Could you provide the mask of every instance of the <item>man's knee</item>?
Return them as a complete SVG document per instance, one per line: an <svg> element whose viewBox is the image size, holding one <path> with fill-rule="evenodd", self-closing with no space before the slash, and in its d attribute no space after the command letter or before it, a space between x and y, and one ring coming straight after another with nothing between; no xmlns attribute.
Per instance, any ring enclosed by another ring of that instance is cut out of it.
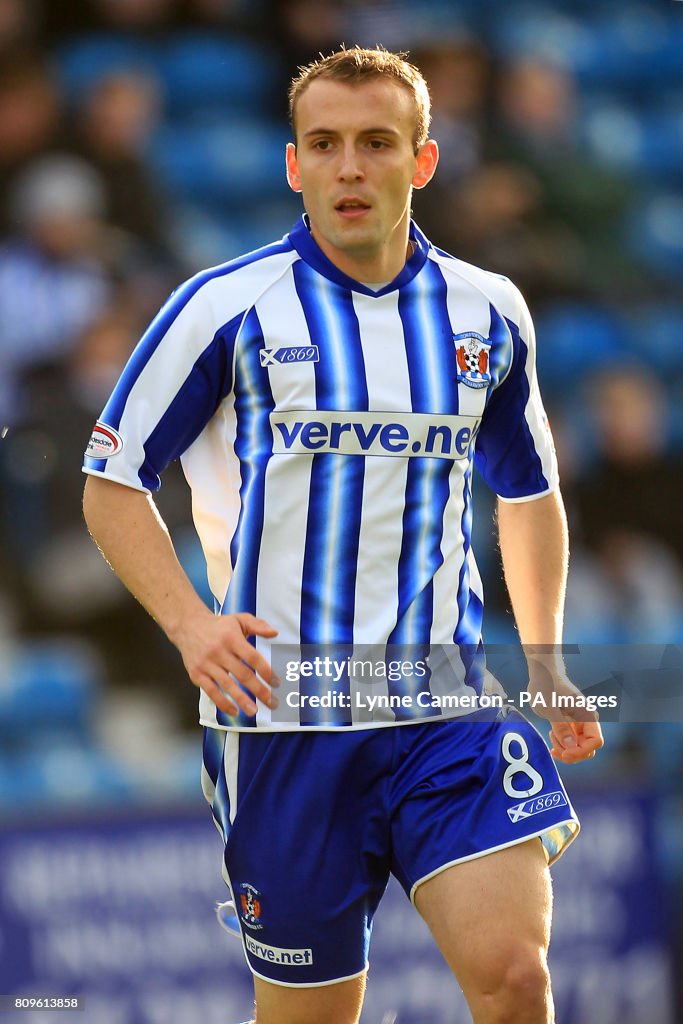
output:
<svg viewBox="0 0 683 1024"><path fill-rule="evenodd" d="M481 978L481 984L478 1002L482 1012L475 1016L476 1024L505 1024L552 1024L554 1015L549 972L544 951L537 948L517 948L508 950L506 958L498 955Z"/></svg>

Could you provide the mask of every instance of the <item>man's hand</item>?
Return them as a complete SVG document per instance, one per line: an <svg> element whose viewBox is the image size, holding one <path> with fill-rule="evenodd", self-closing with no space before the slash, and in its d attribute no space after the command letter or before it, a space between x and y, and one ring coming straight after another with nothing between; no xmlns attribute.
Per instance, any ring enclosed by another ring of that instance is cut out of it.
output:
<svg viewBox="0 0 683 1024"><path fill-rule="evenodd" d="M597 720L582 722L565 720L553 722L549 736L551 744L551 753L554 758L565 763L576 763L594 757L597 750L605 744L600 724Z"/></svg>
<svg viewBox="0 0 683 1024"><path fill-rule="evenodd" d="M543 705L529 704L535 713L552 722L550 735L552 756L564 763L573 763L592 757L604 742L597 716L578 702L574 707L555 707L552 703L552 693L579 698L582 692L567 679L561 659L562 620L568 561L568 538L566 518L560 492L556 490L534 501L498 502L499 539L506 580L530 673L529 692L533 697L540 692L543 696Z"/></svg>
<svg viewBox="0 0 683 1024"><path fill-rule="evenodd" d="M277 699L270 688L279 685L270 665L246 638L250 636L275 637L278 632L264 620L247 613L241 613L217 616L206 609L190 618L186 618L172 638L180 652L191 681L211 698L218 708L231 715L235 714L238 707L251 717L257 712L257 706L248 694L255 696L273 710L277 705ZM245 693L238 684L242 684L250 693Z"/></svg>
<svg viewBox="0 0 683 1024"><path fill-rule="evenodd" d="M535 714L552 722L549 735L552 757L564 763L576 763L594 757L597 750L605 744L597 713L581 705L583 694L565 675L549 670L547 666L531 660L530 664L540 666L531 676L528 688L533 697L540 692L543 696L543 703L532 708ZM570 699L566 707L553 707L553 694Z"/></svg>
<svg viewBox="0 0 683 1024"><path fill-rule="evenodd" d="M277 703L269 688L278 684L267 661L246 638L250 636L275 637L278 631L265 621L245 612L216 617L200 599L178 560L169 534L150 495L104 478L90 475L87 481L84 496L84 514L89 530L105 557L124 584L147 610L179 650L191 680L209 696L222 711L234 716L238 708L252 716L257 712L254 696L272 709Z"/></svg>

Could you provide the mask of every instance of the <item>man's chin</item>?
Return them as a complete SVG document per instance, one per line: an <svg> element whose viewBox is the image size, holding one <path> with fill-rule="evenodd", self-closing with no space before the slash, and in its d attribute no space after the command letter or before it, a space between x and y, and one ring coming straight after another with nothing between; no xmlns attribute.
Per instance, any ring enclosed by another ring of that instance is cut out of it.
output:
<svg viewBox="0 0 683 1024"><path fill-rule="evenodd" d="M348 230L335 231L329 241L338 249L348 255L360 258L371 256L378 249L377 233L362 225L349 225Z"/></svg>
<svg viewBox="0 0 683 1024"><path fill-rule="evenodd" d="M367 227L349 224L344 226L342 230L332 227L325 233L318 230L313 230L313 237L326 256L334 262L340 257L361 262L365 262L374 258L382 244L378 239L376 230L371 230Z"/></svg>

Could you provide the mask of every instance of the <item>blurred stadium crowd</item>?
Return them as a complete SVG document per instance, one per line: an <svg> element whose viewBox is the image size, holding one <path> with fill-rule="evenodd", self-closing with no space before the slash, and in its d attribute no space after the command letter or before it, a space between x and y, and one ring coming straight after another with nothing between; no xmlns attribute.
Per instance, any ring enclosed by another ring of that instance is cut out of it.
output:
<svg viewBox="0 0 683 1024"><path fill-rule="evenodd" d="M561 0L93 0L0 0L0 775L0 805L20 809L28 798L66 804L196 791L195 702L175 653L106 567L85 532L80 513L81 457L92 423L142 329L180 279L282 235L299 215L299 203L284 184L285 90L295 67L344 42L407 49L430 83L441 162L435 183L414 198L416 219L435 243L467 260L512 277L529 299L539 335L538 368L558 448L574 543L566 630L569 642L676 643L683 639L683 3ZM620 729L605 763L657 774L675 797L683 772L679 725ZM493 542L492 500L479 486L478 545L488 601L486 639L509 642L514 636ZM172 466L159 499L185 566L204 594L206 587L180 470Z"/></svg>

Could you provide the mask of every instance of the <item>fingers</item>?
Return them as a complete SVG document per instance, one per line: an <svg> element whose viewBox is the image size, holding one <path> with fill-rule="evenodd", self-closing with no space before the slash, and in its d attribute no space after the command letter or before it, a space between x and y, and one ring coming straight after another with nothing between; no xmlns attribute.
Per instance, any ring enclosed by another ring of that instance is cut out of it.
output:
<svg viewBox="0 0 683 1024"><path fill-rule="evenodd" d="M240 710L251 717L258 712L254 697L273 710L279 705L271 687L280 685L268 661L246 638L251 635L275 636L278 632L264 620L247 613L204 618L192 629L186 630L186 639L181 648L190 679L210 697L219 709L232 716Z"/></svg>
<svg viewBox="0 0 683 1024"><path fill-rule="evenodd" d="M245 639L245 635L239 635L226 638L229 642L224 644L224 652L230 657L244 663L247 668L234 673L240 680L251 689L248 680L249 670L252 677L255 673L271 685L279 686L279 681L273 672L271 665L255 647ZM230 671L234 671L231 666Z"/></svg>
<svg viewBox="0 0 683 1024"><path fill-rule="evenodd" d="M269 707L273 708L277 707L277 700L270 687L259 677L262 673L257 674L256 669L249 664L235 656L228 658L225 666L227 673L245 687L256 697ZM266 661L259 655L257 660L259 664L263 662L271 678L272 672Z"/></svg>
<svg viewBox="0 0 683 1024"><path fill-rule="evenodd" d="M191 677L194 684L203 689L219 708L230 715L235 715L239 708L251 717L257 713L257 705L252 697L257 697L262 703L274 710L278 705L277 699L270 689L240 662L233 658L229 660L229 668L223 668L217 665L208 672L204 671ZM250 692L246 692L238 683L246 687Z"/></svg>
<svg viewBox="0 0 683 1024"><path fill-rule="evenodd" d="M575 707L570 706L563 709L563 717L578 724L584 724L590 722L596 722L600 719L597 712L586 707L579 705Z"/></svg>
<svg viewBox="0 0 683 1024"><path fill-rule="evenodd" d="M551 750L552 756L559 760L565 761L574 758L578 752L579 748L571 726L555 722L550 732Z"/></svg>
<svg viewBox="0 0 683 1024"><path fill-rule="evenodd" d="M200 681L193 680L194 683L206 693L219 709L231 716L235 716L239 713L240 707L251 717L256 713L256 705L251 702L246 695L242 694L242 700L237 699L238 703L231 700L217 684L210 677L206 676Z"/></svg>
<svg viewBox="0 0 683 1024"><path fill-rule="evenodd" d="M593 759L596 753L595 749L587 751L577 748L570 750L557 746L552 746L550 752L554 759L566 764L575 764L585 760Z"/></svg>
<svg viewBox="0 0 683 1024"><path fill-rule="evenodd" d="M604 742L599 722L593 721L588 722L554 722L550 732L551 753L554 758L565 763L576 763L594 757L597 750L603 746Z"/></svg>
<svg viewBox="0 0 683 1024"><path fill-rule="evenodd" d="M233 617L239 622L243 630L245 636L256 635L267 637L271 637L276 636L278 631L264 620L249 613L236 613Z"/></svg>

